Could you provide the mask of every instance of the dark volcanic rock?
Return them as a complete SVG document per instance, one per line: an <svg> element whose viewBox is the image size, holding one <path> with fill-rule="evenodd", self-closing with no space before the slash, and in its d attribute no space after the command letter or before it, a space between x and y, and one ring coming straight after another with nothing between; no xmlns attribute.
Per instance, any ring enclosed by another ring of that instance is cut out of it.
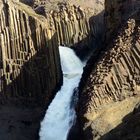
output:
<svg viewBox="0 0 140 140"><path fill-rule="evenodd" d="M39 120L41 120L44 112L43 111L42 109L38 107L34 108L27 108L19 106L18 107L13 105L1 105L0 110L0 140L37 140L39 139L38 135L40 124L39 125Z"/></svg>
<svg viewBox="0 0 140 140"><path fill-rule="evenodd" d="M21 2L30 6L33 6L34 4L34 0L18 0Z"/></svg>

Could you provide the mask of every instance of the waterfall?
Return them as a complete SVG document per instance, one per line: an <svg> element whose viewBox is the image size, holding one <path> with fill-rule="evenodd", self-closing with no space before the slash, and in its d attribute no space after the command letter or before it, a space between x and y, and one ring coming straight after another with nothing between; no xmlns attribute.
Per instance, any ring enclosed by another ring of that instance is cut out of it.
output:
<svg viewBox="0 0 140 140"><path fill-rule="evenodd" d="M71 107L71 103L73 99L73 95L75 88L77 88L79 84L83 70L83 66L84 66L80 60L76 55L72 49L66 47L62 47L60 46L59 48L61 63L63 74L63 84L61 88L58 92L50 105L47 110L44 118L42 122L41 123L41 128L39 133L40 137L40 140L67 140L67 136L72 126L76 116L75 113L74 107Z"/></svg>

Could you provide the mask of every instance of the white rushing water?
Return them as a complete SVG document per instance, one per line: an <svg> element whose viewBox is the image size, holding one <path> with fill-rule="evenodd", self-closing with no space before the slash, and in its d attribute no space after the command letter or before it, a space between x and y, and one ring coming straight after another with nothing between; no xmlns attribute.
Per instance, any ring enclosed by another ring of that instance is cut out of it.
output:
<svg viewBox="0 0 140 140"><path fill-rule="evenodd" d="M72 49L65 47L61 47L60 45L59 49L60 53L61 63L63 74L63 84L60 90L56 95L49 107L42 122L41 123L41 128L39 133L40 137L40 140L66 140L71 127L76 117L74 108L71 107L71 103L73 99L74 88L78 87L83 71L83 65L79 58L76 55Z"/></svg>

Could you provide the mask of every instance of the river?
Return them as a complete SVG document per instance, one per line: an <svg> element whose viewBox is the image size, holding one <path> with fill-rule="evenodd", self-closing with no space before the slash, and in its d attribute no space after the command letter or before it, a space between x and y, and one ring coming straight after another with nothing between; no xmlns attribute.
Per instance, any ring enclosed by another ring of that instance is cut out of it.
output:
<svg viewBox="0 0 140 140"><path fill-rule="evenodd" d="M40 140L67 140L68 134L76 118L76 116L74 108L75 107L70 104L73 102L73 98L77 98L74 96L74 92L75 90L78 86L83 72L83 68L85 63L82 63L81 61L76 55L73 50L67 47L64 47L60 46L59 48L61 64L62 69L63 73L63 84L61 88L57 93L55 97L51 103L47 110L44 118L41 124L40 133L39 131Z"/></svg>

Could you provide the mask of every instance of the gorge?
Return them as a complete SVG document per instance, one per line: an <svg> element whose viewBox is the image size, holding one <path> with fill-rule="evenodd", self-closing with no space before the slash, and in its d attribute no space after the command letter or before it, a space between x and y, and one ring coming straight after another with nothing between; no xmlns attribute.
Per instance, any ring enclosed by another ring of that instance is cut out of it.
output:
<svg viewBox="0 0 140 140"><path fill-rule="evenodd" d="M136 140L140 138L140 70L140 0L59 0L0 0L0 140L78 140L96 140L100 139L107 140ZM89 59L86 63L87 57Z"/></svg>
<svg viewBox="0 0 140 140"><path fill-rule="evenodd" d="M77 88L80 81L81 76L83 71L83 67L84 65L76 55L72 49L64 47L59 47L60 53L61 63L63 74L63 84L60 90L56 95L49 107L46 113L45 117L41 123L40 136L40 140L67 140L69 132L76 118L76 116L74 108L75 108L74 104L76 104L77 100L72 98L77 98L77 95L73 96L75 90L76 93L76 88Z"/></svg>

